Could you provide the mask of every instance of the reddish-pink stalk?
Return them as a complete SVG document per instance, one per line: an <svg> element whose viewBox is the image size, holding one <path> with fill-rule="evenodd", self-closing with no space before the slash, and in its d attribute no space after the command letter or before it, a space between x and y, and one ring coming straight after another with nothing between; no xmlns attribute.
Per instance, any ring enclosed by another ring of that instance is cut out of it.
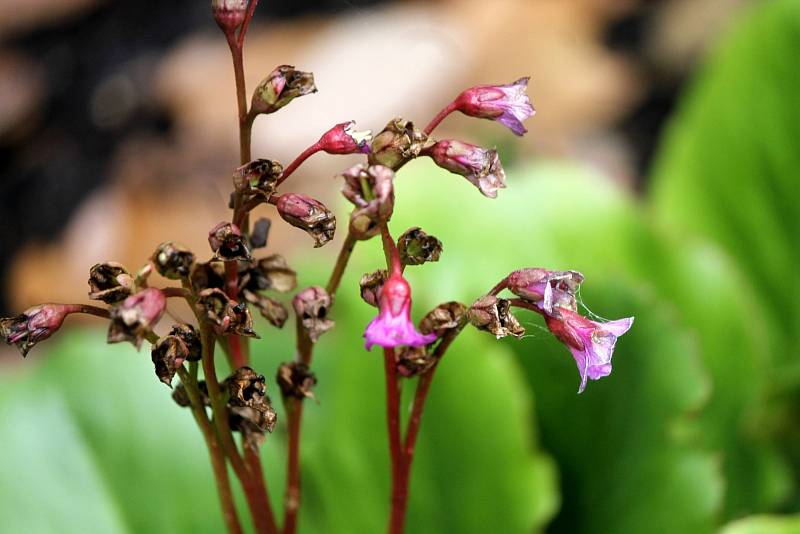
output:
<svg viewBox="0 0 800 534"><path fill-rule="evenodd" d="M276 187L283 183L302 163L312 155L322 150L322 146L318 141L307 148L286 167L279 178L276 183Z"/></svg>
<svg viewBox="0 0 800 534"><path fill-rule="evenodd" d="M407 490L408 486L404 476L404 466L405 462L401 443L400 412L400 382L397 374L395 353L394 348L384 348L386 388L386 405L389 447L390 454L392 487L391 498L391 507L388 530L389 534L402 534L404 529L405 515L408 494Z"/></svg>
<svg viewBox="0 0 800 534"><path fill-rule="evenodd" d="M450 114L458 109L456 102L452 101L435 116L424 129L424 133L429 136L435 128Z"/></svg>

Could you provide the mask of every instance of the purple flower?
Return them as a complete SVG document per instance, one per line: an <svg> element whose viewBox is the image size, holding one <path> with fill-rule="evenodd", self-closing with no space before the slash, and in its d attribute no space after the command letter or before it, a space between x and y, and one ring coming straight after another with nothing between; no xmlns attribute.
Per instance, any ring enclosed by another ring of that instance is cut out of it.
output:
<svg viewBox="0 0 800 534"><path fill-rule="evenodd" d="M514 134L521 136L528 131L521 122L533 115L535 111L526 93L529 77L524 77L510 84L502 85L485 85L473 87L462 92L455 100L456 109L469 116L497 120L509 128Z"/></svg>
<svg viewBox="0 0 800 534"><path fill-rule="evenodd" d="M612 356L617 338L629 330L633 322L633 317L602 323L592 321L570 310L562 308L554 308L554 315L545 315L546 325L553 335L568 347L574 358L581 376L581 382L578 393L584 392L588 379L596 380L609 375L612 369Z"/></svg>
<svg viewBox="0 0 800 534"><path fill-rule="evenodd" d="M372 138L371 131L355 131L355 121L350 121L338 124L322 135L318 142L319 148L327 153L334 154L369 153L370 149L369 144Z"/></svg>
<svg viewBox="0 0 800 534"><path fill-rule="evenodd" d="M505 173L499 160L496 149L484 149L478 146L454 140L443 140L438 142L426 151L426 155L430 156L438 166L465 177L487 197L496 198L498 188L506 188Z"/></svg>
<svg viewBox="0 0 800 534"><path fill-rule="evenodd" d="M386 280L381 291L379 306L380 311L377 317L370 322L364 334L366 340L365 345L368 351L376 344L386 348L401 346L422 346L433 342L437 338L436 334L424 335L418 332L410 320L411 290L408 283L399 272L395 272Z"/></svg>

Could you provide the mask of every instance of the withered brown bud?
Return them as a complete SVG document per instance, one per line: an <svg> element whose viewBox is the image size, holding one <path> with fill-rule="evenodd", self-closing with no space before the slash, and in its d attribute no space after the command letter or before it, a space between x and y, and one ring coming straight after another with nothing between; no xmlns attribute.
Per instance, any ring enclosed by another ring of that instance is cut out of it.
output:
<svg viewBox="0 0 800 534"><path fill-rule="evenodd" d="M129 341L139 350L142 340L152 328L160 319L166 308L166 298L161 290L154 288L147 288L129 297L111 309L110 314L111 321L109 327L107 339L108 343L115 343Z"/></svg>
<svg viewBox="0 0 800 534"><path fill-rule="evenodd" d="M220 289L224 287L225 283L225 270L224 263L214 260L203 263L195 263L191 271L190 278L192 288L196 291L202 291L203 289L216 288Z"/></svg>
<svg viewBox="0 0 800 534"><path fill-rule="evenodd" d="M184 384L180 383L174 389L172 395L173 400L181 407L191 407L191 401ZM202 380L198 382L198 387L201 396L200 400L204 406L210 406L210 399L208 394L206 381Z"/></svg>
<svg viewBox="0 0 800 534"><path fill-rule="evenodd" d="M317 384L317 379L306 364L301 362L285 362L280 365L277 374L277 382L284 398L288 398L303 399L307 397L313 399L314 395L311 389Z"/></svg>
<svg viewBox="0 0 800 534"><path fill-rule="evenodd" d="M166 278L175 280L188 277L195 260L195 255L190 251L181 245L171 242L161 243L152 256L151 260L159 273Z"/></svg>
<svg viewBox="0 0 800 534"><path fill-rule="evenodd" d="M248 4L248 0L212 0L212 14L215 20L220 27L226 34L230 34L243 23L245 17Z"/></svg>
<svg viewBox="0 0 800 534"><path fill-rule="evenodd" d="M325 289L318 286L312 286L301 291L295 296L292 303L297 316L312 342L316 342L322 334L333 328L334 322L326 317L332 305L332 299Z"/></svg>
<svg viewBox="0 0 800 534"><path fill-rule="evenodd" d="M395 118L387 124L383 131L376 135L371 145L371 152L367 158L370 165L380 164L388 167L396 171L410 160L417 157L423 149L433 144L425 133L415 129L412 123L401 118Z"/></svg>
<svg viewBox="0 0 800 534"><path fill-rule="evenodd" d="M271 219L261 217L255 222L249 238L251 247L253 249L263 248L266 247L269 231L271 227Z"/></svg>
<svg viewBox="0 0 800 534"><path fill-rule="evenodd" d="M258 337L252 328L252 318L245 303L237 303L229 298L222 290L215 288L210 288L199 292L195 307L212 326L215 332L219 335L232 334L251 337Z"/></svg>
<svg viewBox="0 0 800 534"><path fill-rule="evenodd" d="M259 83L254 92L251 103L251 107L256 113L263 114L273 113L298 97L317 92L314 80L313 73L300 71L289 65L279 65L270 74Z"/></svg>
<svg viewBox="0 0 800 534"><path fill-rule="evenodd" d="M441 304L429 312L420 322L419 327L421 333L426 334L435 333L439 339L446 334L448 330L459 330L464 327L467 321L467 309L465 305L459 302L453 301Z"/></svg>
<svg viewBox="0 0 800 534"><path fill-rule="evenodd" d="M518 338L525 334L525 329L521 326L516 318L510 312L510 304L508 300L496 297L491 295L487 295L476 300L467 312L468 318L472 325L479 329L488 331L495 335L497 339L512 335Z"/></svg>
<svg viewBox="0 0 800 534"><path fill-rule="evenodd" d="M246 289L242 293L245 299L259 310L260 314L276 327L282 328L288 318L288 312L283 304L271 298L253 292Z"/></svg>
<svg viewBox="0 0 800 534"><path fill-rule="evenodd" d="M113 262L95 264L90 270L90 276L88 281L90 288L89 297L94 300L99 300L109 304L114 304L123 300L130 296L134 284L134 280L130 273L121 264Z"/></svg>
<svg viewBox="0 0 800 534"><path fill-rule="evenodd" d="M442 242L435 237L426 233L420 227L412 227L402 234L398 239L397 244L401 262L405 265L420 265L427 262L434 262L438 261L442 252Z"/></svg>
<svg viewBox="0 0 800 534"><path fill-rule="evenodd" d="M321 247L333 238L336 226L335 216L327 208L324 204L310 197L299 194L289 193L277 197L276 206L281 217L290 224L307 232L315 241L314 248Z"/></svg>
<svg viewBox="0 0 800 534"><path fill-rule="evenodd" d="M266 393L266 385L264 376L256 373L249 367L243 367L238 369L223 382L229 394L228 408L230 413L230 423L232 428L242 433L245 444L253 450L257 450L263 441L265 432L272 432L277 420L277 416Z"/></svg>
<svg viewBox="0 0 800 534"><path fill-rule="evenodd" d="M155 368L155 372L159 379L166 385L171 387L172 380L177 371L188 357L189 351L182 339L177 336L169 335L161 338L152 348L151 353L151 358Z"/></svg>
<svg viewBox="0 0 800 534"><path fill-rule="evenodd" d="M281 255L275 254L259 260L257 263L248 265L240 270L240 287L255 291L273 290L280 292L287 292L296 288L296 272L288 266L287 262Z"/></svg>
<svg viewBox="0 0 800 534"><path fill-rule="evenodd" d="M187 354L185 358L188 361L199 361L202 357L202 345L200 337L193 325L183 323L174 324L169 335L176 336L182 340L187 348Z"/></svg>
<svg viewBox="0 0 800 534"><path fill-rule="evenodd" d="M413 346L405 346L398 352L397 370L400 375L409 378L424 374L430 370L436 362L436 358L431 355L427 346L411 347Z"/></svg>
<svg viewBox="0 0 800 534"><path fill-rule="evenodd" d="M377 270L373 272L364 274L359 282L360 288L360 292L362 299L370 305L375 307L379 306L380 293L386 280L388 277L388 271L384 269L382 270Z"/></svg>
<svg viewBox="0 0 800 534"><path fill-rule="evenodd" d="M342 191L343 195L356 206L350 217L350 231L353 236L361 240L368 239L380 233L380 225L389 220L392 214L394 205L394 196L393 187L394 171L382 165L376 165L368 167L362 164L358 164L345 171L341 175L345 182Z"/></svg>
<svg viewBox="0 0 800 534"><path fill-rule="evenodd" d="M210 246L215 255L215 259L223 261L234 261L238 260L249 261L251 260L249 248L246 240L237 226L231 223L225 222L221 222L209 231L208 240Z"/></svg>
<svg viewBox="0 0 800 534"><path fill-rule="evenodd" d="M256 159L238 168L234 173L233 178L233 182L235 190L244 196L256 198L265 201L274 193L277 181L283 171L283 167L279 162L265 159Z"/></svg>

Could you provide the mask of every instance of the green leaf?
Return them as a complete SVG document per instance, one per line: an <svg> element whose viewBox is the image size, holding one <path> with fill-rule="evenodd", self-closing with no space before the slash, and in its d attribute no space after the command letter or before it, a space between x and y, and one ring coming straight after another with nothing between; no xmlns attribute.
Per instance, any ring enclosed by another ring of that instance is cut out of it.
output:
<svg viewBox="0 0 800 534"><path fill-rule="evenodd" d="M800 533L800 515L792 516L760 516L748 517L731 523L721 530L721 534L796 534Z"/></svg>

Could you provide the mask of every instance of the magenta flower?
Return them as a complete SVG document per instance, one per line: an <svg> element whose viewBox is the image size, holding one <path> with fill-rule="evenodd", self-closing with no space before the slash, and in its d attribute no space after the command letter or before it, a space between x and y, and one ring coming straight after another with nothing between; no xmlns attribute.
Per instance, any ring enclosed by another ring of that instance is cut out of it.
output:
<svg viewBox="0 0 800 534"><path fill-rule="evenodd" d="M553 314L554 307L565 308L575 311L577 307L575 294L579 286L583 281L583 275L576 271L551 271L540 268L525 268L513 272L507 277L508 289L515 294L527 300L538 304L540 308L548 314Z"/></svg>
<svg viewBox="0 0 800 534"><path fill-rule="evenodd" d="M514 134L521 136L528 131L521 122L533 115L535 111L526 92L529 78L525 77L510 84L502 85L489 85L477 86L466 90L459 95L454 102L457 109L468 116L496 120L509 128Z"/></svg>
<svg viewBox="0 0 800 534"><path fill-rule="evenodd" d="M419 347L433 342L437 338L436 334L424 335L418 332L410 320L411 290L408 283L399 272L395 272L386 280L381 291L378 316L370 322L365 331L364 335L366 339L365 346L370 351L373 345L379 345L386 348L401 346L410 346Z"/></svg>
<svg viewBox="0 0 800 534"><path fill-rule="evenodd" d="M454 140L443 140L438 142L426 151L426 155L430 156L438 166L465 177L487 197L496 198L498 189L506 187L505 178L505 173L499 160L496 149L484 149L478 146Z"/></svg>
<svg viewBox="0 0 800 534"><path fill-rule="evenodd" d="M602 323L592 321L570 310L556 307L554 315L545 315L546 325L553 335L568 347L574 358L581 376L581 382L578 393L583 392L586 386L587 379L597 380L610 374L612 369L612 356L617 338L629 330L633 322L633 317Z"/></svg>
<svg viewBox="0 0 800 534"><path fill-rule="evenodd" d="M318 142L319 149L331 154L369 153L370 149L369 144L372 138L371 131L355 131L355 121L351 121L338 124L322 135Z"/></svg>

